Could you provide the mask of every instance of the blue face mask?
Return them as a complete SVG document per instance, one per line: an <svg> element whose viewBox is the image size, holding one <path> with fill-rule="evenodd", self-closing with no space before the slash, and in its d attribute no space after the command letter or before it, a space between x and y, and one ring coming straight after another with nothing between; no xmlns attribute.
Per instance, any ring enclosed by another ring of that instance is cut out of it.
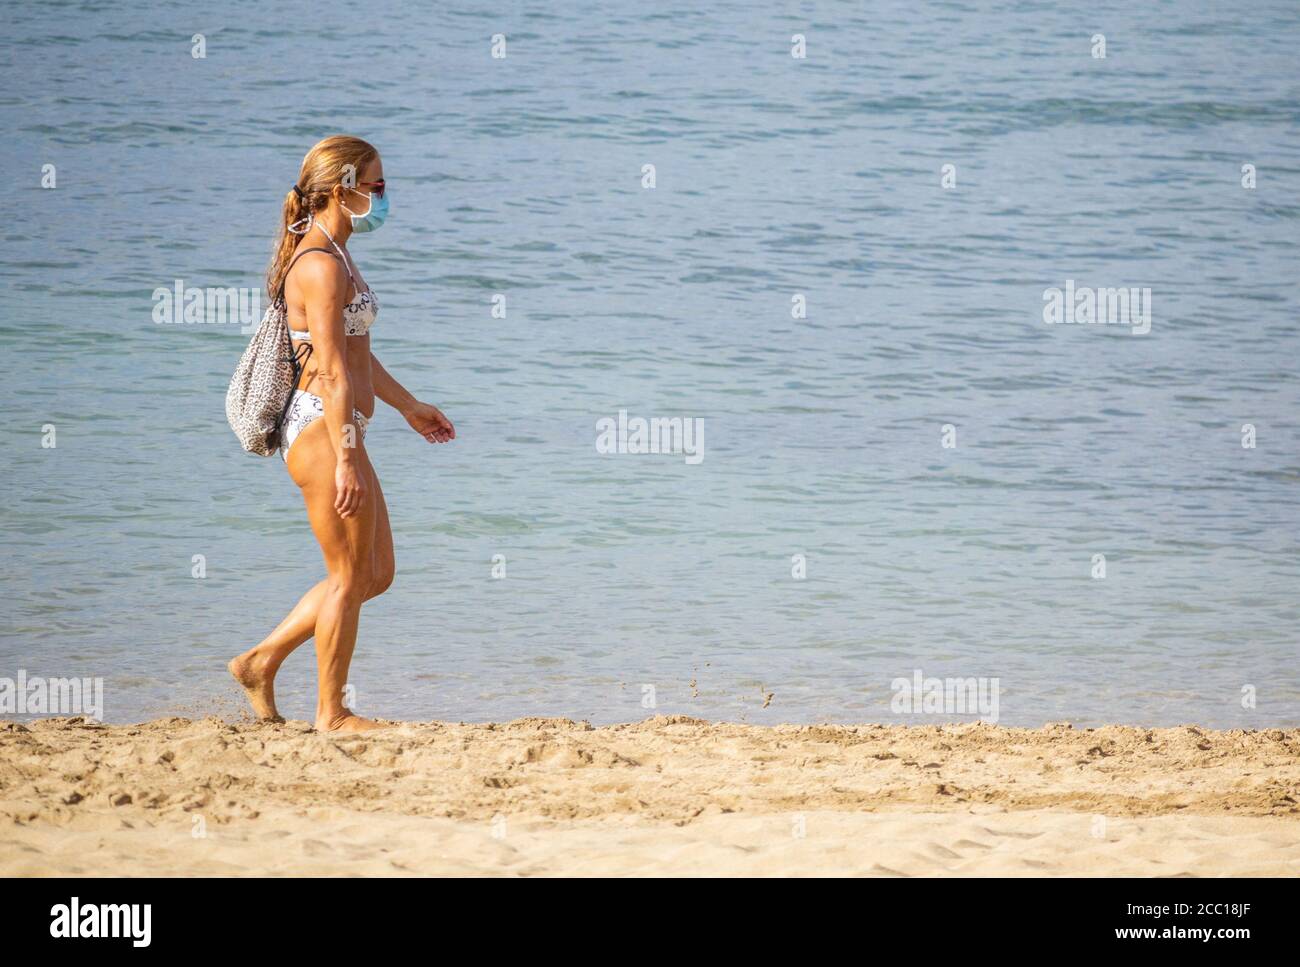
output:
<svg viewBox="0 0 1300 967"><path fill-rule="evenodd" d="M343 206L351 216L352 228L354 232L371 232L383 225L389 210L389 204L387 193L376 199L373 193L368 194L360 192L355 189L348 189L358 194L366 194L369 200L369 206L366 212L359 215L354 213L345 205Z"/></svg>

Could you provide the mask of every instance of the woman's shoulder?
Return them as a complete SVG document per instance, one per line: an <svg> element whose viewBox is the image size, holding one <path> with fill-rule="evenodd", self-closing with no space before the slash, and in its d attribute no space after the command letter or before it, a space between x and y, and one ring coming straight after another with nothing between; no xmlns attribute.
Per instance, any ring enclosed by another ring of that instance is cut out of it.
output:
<svg viewBox="0 0 1300 967"><path fill-rule="evenodd" d="M310 245L304 245L295 253L285 283L302 293L307 294L315 291L330 292L346 287L349 279L346 269L337 253Z"/></svg>

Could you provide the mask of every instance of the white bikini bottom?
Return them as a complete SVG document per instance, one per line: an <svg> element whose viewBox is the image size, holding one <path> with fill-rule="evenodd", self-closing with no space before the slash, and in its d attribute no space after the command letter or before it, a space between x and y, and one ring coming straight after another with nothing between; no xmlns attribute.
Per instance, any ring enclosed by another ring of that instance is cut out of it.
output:
<svg viewBox="0 0 1300 967"><path fill-rule="evenodd" d="M282 428L282 440L281 453L283 458L287 460L287 453L298 435L308 426L324 415L323 401L319 396L300 389L295 389ZM354 408L353 419L360 435L363 439L370 419Z"/></svg>

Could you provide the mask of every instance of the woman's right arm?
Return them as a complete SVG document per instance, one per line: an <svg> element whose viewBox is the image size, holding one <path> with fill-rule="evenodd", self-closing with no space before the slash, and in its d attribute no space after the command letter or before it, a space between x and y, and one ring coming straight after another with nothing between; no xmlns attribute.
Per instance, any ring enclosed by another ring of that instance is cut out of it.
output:
<svg viewBox="0 0 1300 967"><path fill-rule="evenodd" d="M297 286L304 297L307 324L311 337L312 355L330 441L336 456L335 484L336 492L335 508L340 517L347 518L358 512L365 496L367 475L364 471L366 459L359 428L353 423L354 401L346 354L347 350L343 324L343 311L350 279L336 258L314 253L301 259L295 278Z"/></svg>

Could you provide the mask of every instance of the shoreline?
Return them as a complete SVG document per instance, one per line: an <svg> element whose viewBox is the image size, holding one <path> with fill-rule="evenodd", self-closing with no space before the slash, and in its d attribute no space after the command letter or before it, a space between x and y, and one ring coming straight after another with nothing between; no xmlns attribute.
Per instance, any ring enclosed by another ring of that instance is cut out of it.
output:
<svg viewBox="0 0 1300 967"><path fill-rule="evenodd" d="M1047 726L1035 730L986 725L749 725L660 715L640 722L597 727L562 719L529 718L491 724L405 723L373 733L320 735L304 722L244 724L173 718L120 727L67 718L0 723L0 873L7 875L648 875L1293 875L1300 866L1300 730Z"/></svg>

